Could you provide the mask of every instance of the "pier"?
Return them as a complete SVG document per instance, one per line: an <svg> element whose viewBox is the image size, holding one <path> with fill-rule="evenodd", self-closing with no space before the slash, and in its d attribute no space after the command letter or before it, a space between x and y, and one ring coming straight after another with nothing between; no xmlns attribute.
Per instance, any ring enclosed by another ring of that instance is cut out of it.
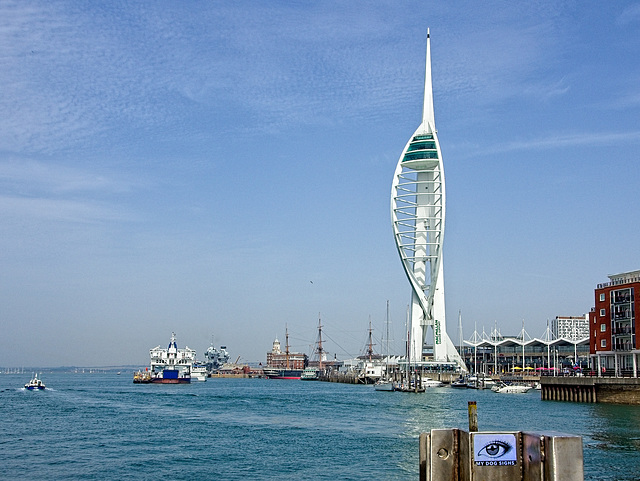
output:
<svg viewBox="0 0 640 481"><path fill-rule="evenodd" d="M363 377L352 371L346 372L331 371L329 372L322 373L318 376L320 381L340 383L359 384L372 384L374 383L365 381ZM453 372L440 372L436 371L420 370L417 375L421 378L427 377L431 379L440 381L446 384L450 384L458 378L460 374ZM391 379L396 382L402 382L404 372L397 370L391 374Z"/></svg>
<svg viewBox="0 0 640 481"><path fill-rule="evenodd" d="M617 404L640 405L640 379L636 378L594 377L549 377L543 376L540 381L541 385L541 399L546 400L589 403L608 403Z"/></svg>

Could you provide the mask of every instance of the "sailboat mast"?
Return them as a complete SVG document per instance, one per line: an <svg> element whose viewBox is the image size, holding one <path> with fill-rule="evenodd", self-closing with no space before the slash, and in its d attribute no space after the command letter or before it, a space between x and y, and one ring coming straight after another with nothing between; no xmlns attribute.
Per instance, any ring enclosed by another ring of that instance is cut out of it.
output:
<svg viewBox="0 0 640 481"><path fill-rule="evenodd" d="M387 358L387 363L388 365L389 351L389 302L387 299L386 310L386 346L385 346Z"/></svg>
<svg viewBox="0 0 640 481"><path fill-rule="evenodd" d="M371 323L371 319L369 317L369 334L368 353L370 363L372 361L373 351L372 331Z"/></svg>
<svg viewBox="0 0 640 481"><path fill-rule="evenodd" d="M286 357L286 369L289 370L290 368L289 348L288 337L288 329L287 327L285 328L286 332L286 337L285 351Z"/></svg>
<svg viewBox="0 0 640 481"><path fill-rule="evenodd" d="M322 343L322 328L320 315L319 313L318 330L318 345L317 349L319 363L318 366L321 371L323 367L322 364L323 355L324 353Z"/></svg>
<svg viewBox="0 0 640 481"><path fill-rule="evenodd" d="M407 381L409 381L410 366L411 358L411 331L410 314L409 305L407 308L407 312L406 329L407 333L406 344L406 371Z"/></svg>
<svg viewBox="0 0 640 481"><path fill-rule="evenodd" d="M459 332L459 353L464 359L463 348L463 333L461 315L461 310L459 310L458 328Z"/></svg>

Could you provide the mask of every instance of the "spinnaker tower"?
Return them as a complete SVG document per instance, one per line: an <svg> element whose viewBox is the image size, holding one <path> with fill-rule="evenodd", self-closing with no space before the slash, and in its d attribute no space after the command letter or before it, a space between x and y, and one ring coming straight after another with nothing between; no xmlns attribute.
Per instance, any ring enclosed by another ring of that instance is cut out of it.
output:
<svg viewBox="0 0 640 481"><path fill-rule="evenodd" d="M435 126L431 70L430 35L428 30L427 40L423 114L422 122L407 143L399 159L393 180L391 198L391 212L394 237L403 266L412 288L411 305L409 310L410 340L410 359L421 360L424 343L429 326L433 329L433 361L440 363L453 363L466 372L466 366L448 335L446 329L444 282L443 275L443 244L445 221L445 182L441 151Z"/></svg>

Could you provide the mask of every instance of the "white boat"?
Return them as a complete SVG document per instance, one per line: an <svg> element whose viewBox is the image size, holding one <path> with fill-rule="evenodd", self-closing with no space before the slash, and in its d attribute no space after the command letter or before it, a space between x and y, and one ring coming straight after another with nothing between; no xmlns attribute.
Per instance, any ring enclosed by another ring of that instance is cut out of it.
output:
<svg viewBox="0 0 640 481"><path fill-rule="evenodd" d="M468 378L466 384L468 388L479 389L491 389L497 384L489 376L481 373L480 374L471 376Z"/></svg>
<svg viewBox="0 0 640 481"><path fill-rule="evenodd" d="M29 381L29 382L24 385L25 389L30 390L43 390L45 389L45 385L42 381L42 380L38 378L38 373L34 374L34 378Z"/></svg>
<svg viewBox="0 0 640 481"><path fill-rule="evenodd" d="M313 367L308 367L303 370L300 377L300 380L307 381L319 380L319 373L317 369Z"/></svg>
<svg viewBox="0 0 640 481"><path fill-rule="evenodd" d="M374 388L377 391L384 391L391 392L395 390L394 384L393 381L389 380L380 380L375 383Z"/></svg>
<svg viewBox="0 0 640 481"><path fill-rule="evenodd" d="M533 387L526 385L520 385L514 384L508 385L496 385L496 388L492 388L492 391L499 393L525 393L531 390Z"/></svg>
<svg viewBox="0 0 640 481"><path fill-rule="evenodd" d="M440 387L444 385L441 381L435 380L427 377L422 379L422 386L426 388L436 387Z"/></svg>
<svg viewBox="0 0 640 481"><path fill-rule="evenodd" d="M416 385L414 381L409 381L411 382L404 382L397 386L395 390L398 391L402 392L419 393L425 392L426 388L419 384L418 384L417 388Z"/></svg>
<svg viewBox="0 0 640 481"><path fill-rule="evenodd" d="M205 382L207 379L207 371L206 366L200 365L193 365L191 369L191 379L192 381L196 381Z"/></svg>

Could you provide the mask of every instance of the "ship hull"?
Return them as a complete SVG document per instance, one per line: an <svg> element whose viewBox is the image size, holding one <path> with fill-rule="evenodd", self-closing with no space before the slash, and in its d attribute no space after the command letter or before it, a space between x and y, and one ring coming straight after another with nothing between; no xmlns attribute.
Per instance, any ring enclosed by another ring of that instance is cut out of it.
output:
<svg viewBox="0 0 640 481"><path fill-rule="evenodd" d="M152 377L151 382L161 384L183 384L190 383L191 379L192 378L185 376L180 377L181 371L174 369L164 369L158 376Z"/></svg>
<svg viewBox="0 0 640 481"><path fill-rule="evenodd" d="M151 380L151 383L158 384L183 384L190 383L190 378L171 378L167 379L163 378L155 378Z"/></svg>
<svg viewBox="0 0 640 481"><path fill-rule="evenodd" d="M266 377L270 379L300 379L303 371L302 370L288 369L266 368L263 370Z"/></svg>

